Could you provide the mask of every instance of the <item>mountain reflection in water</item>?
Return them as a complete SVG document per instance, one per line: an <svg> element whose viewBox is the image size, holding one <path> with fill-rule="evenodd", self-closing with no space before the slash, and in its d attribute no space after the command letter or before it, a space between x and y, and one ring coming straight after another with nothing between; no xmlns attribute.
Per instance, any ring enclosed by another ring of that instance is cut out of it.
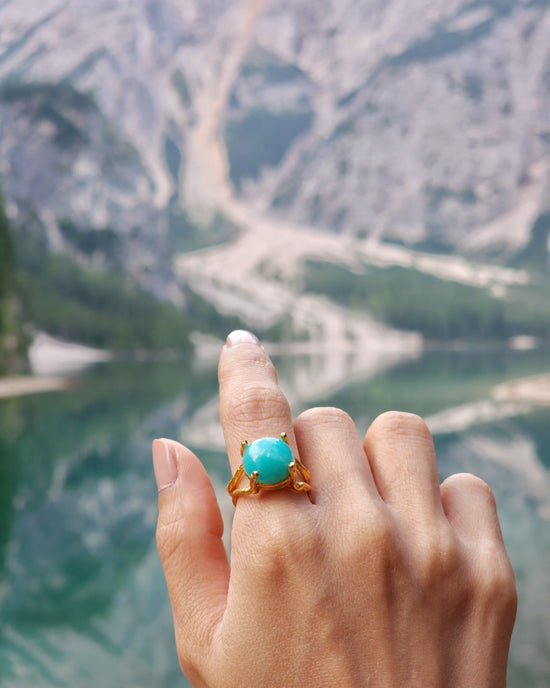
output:
<svg viewBox="0 0 550 688"><path fill-rule="evenodd" d="M108 363L89 370L67 391L0 401L0 684L6 687L156 686L188 685L181 677L175 652L170 609L154 541L156 495L150 457L150 441L159 435L183 439L195 449L211 473L228 521L233 509L223 489L229 476L217 421L217 383L214 363L193 371L182 362ZM441 478L458 471L473 471L488 481L495 491L505 539L516 572L520 603L510 660L509 688L550 685L550 407L522 405L516 413L493 414L486 422L458 425L440 423L435 439ZM292 401L295 415L308 405L338 405L353 415L362 433L377 414L392 408L415 412L435 421L443 411L485 400L492 405L491 389L504 381L547 372L547 351L487 352L435 352L350 380L345 377L312 400L307 380L323 367L323 356L288 356L276 361L282 385Z"/></svg>

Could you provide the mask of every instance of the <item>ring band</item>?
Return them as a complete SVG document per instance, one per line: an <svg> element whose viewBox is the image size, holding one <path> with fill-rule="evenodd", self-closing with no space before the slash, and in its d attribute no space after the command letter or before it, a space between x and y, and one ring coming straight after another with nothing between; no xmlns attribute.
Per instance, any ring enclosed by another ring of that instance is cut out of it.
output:
<svg viewBox="0 0 550 688"><path fill-rule="evenodd" d="M239 496L256 494L261 490L272 491L288 487L299 492L311 492L310 471L302 464L298 458L294 457L290 448L287 435L283 431L279 438L269 437L260 438L249 444L245 439L241 443L241 456L243 461L226 487L235 505ZM246 476L250 481L247 487L239 488L240 481Z"/></svg>

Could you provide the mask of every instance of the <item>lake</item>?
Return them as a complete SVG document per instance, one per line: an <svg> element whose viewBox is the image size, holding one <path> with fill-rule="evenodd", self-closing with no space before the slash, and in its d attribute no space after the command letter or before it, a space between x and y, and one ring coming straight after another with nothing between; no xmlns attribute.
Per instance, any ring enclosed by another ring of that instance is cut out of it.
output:
<svg viewBox="0 0 550 688"><path fill-rule="evenodd" d="M217 420L217 387L215 361L205 359L192 368L181 361L101 364L74 378L70 390L0 401L0 684L5 687L169 687L189 685L180 674L172 634L171 612L155 547L156 495L150 455L150 440L161 435L185 440L203 459L221 496L223 513L229 521L233 508L223 489L229 477ZM549 372L549 351L470 350L431 351L402 361L397 357L380 357L369 365L348 354L329 364L323 355L284 356L275 361L295 414L315 403L341 406L355 418L362 433L377 414L392 408L422 413L434 430L441 478L458 471L473 471L490 483L496 495L504 535L516 574L520 604L511 652L508 685L513 688L550 687L550 407L510 399L495 400L494 387L506 381Z"/></svg>

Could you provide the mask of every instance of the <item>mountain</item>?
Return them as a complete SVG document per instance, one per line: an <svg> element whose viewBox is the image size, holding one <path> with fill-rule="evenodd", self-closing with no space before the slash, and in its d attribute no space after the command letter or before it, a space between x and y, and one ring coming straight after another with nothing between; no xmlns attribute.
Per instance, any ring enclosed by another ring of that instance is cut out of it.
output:
<svg viewBox="0 0 550 688"><path fill-rule="evenodd" d="M287 218L321 225L339 232L360 234L469 255L508 258L529 242L531 228L539 214L548 210L550 183L550 3L503 0L436 2L353 2L293 3L293 23L283 2L270 4L259 24L258 41L266 49L300 68L310 79L315 115L309 134L288 156L270 179L260 179L259 188L268 194L269 204ZM241 73L236 92L249 93L260 90ZM289 30L275 30L286 22Z"/></svg>
<svg viewBox="0 0 550 688"><path fill-rule="evenodd" d="M550 207L550 6L549 0L362 1L358 0L269 0L103 0L92 5L84 0L5 0L0 5L0 169L8 213L16 233L39 237L44 250L64 253L78 263L123 271L161 298L186 307L185 282L226 313L238 313L249 323L283 327L296 292L294 283L283 295L279 278L298 274L292 253L299 242L299 255L344 262L353 269L354 256L393 244L401 262L413 260L407 249L520 266L547 268ZM265 249L250 266L244 236L252 233ZM215 260L211 249L198 259L188 251L226 242ZM317 325L305 323L302 334L311 334ZM245 281L262 278L247 291Z"/></svg>

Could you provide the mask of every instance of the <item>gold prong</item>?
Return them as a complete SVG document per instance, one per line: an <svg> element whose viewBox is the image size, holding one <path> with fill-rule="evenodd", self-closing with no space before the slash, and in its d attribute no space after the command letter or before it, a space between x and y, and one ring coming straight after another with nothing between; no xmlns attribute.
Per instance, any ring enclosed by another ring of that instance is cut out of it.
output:
<svg viewBox="0 0 550 688"><path fill-rule="evenodd" d="M259 472L257 471L253 471L251 476L250 479L250 490L252 494L256 494L259 490L257 483L259 476Z"/></svg>
<svg viewBox="0 0 550 688"><path fill-rule="evenodd" d="M281 432L280 435L281 438L288 446L289 442L288 437L286 433L287 432Z"/></svg>
<svg viewBox="0 0 550 688"><path fill-rule="evenodd" d="M234 474L227 487L229 494L233 496L234 492L238 489L238 485L244 473L244 468L241 464Z"/></svg>
<svg viewBox="0 0 550 688"><path fill-rule="evenodd" d="M241 443L240 452L242 458L244 454L244 452L245 450L248 445L249 444L247 440L243 440Z"/></svg>
<svg viewBox="0 0 550 688"><path fill-rule="evenodd" d="M300 472L306 481L307 482L309 483L311 479L311 474L309 470L300 462L300 460L295 457L294 458L295 466Z"/></svg>

